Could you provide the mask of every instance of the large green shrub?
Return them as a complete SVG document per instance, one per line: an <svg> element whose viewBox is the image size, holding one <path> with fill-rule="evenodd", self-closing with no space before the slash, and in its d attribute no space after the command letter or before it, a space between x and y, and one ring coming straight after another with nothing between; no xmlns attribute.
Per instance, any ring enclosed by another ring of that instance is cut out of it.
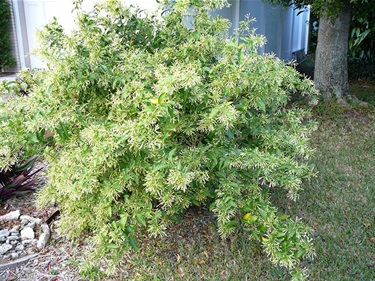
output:
<svg viewBox="0 0 375 281"><path fill-rule="evenodd" d="M242 224L254 239L261 240L265 251L273 262L286 266L297 279L302 273L298 270L300 259L314 255L306 226L277 212L266 194L270 188L285 188L290 198L295 200L303 179L313 174L306 162L311 152L307 144L313 125L307 112L294 106L287 106L289 97L297 92L314 96L315 92L310 81L302 79L293 68L271 55L259 56L257 50L264 40L248 29L248 23L244 23L235 38L227 38L229 22L221 18L211 18L208 11L225 5L226 1L182 1L165 1L163 17L147 16L137 10L125 8L117 1L108 1L95 7L92 12L79 12L77 30L67 37L57 22L50 23L41 33L41 54L49 68L42 85L37 86L28 97L19 97L1 106L1 163L5 168L14 163L14 152L33 144L45 144L44 156L49 160L48 183L38 198L43 205L56 200L61 208L61 229L76 238L88 233L95 246L93 256L103 258L109 253L113 262L120 260L125 251L138 248L137 238L146 233L151 236L163 234L174 217L193 204L209 206L217 216L218 228L223 237L230 235Z"/></svg>
<svg viewBox="0 0 375 281"><path fill-rule="evenodd" d="M15 63L15 61L11 53L11 47L9 35L10 19L10 7L6 0L0 0L0 71L4 68L11 66Z"/></svg>

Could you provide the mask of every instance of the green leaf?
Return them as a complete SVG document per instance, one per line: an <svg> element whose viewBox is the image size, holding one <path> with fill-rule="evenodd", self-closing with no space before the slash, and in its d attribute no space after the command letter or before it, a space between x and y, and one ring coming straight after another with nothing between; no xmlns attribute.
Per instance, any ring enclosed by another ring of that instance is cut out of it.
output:
<svg viewBox="0 0 375 281"><path fill-rule="evenodd" d="M131 235L132 236L128 236L129 240L129 243L133 250L135 251L139 251L139 247L137 241L135 237Z"/></svg>
<svg viewBox="0 0 375 281"><path fill-rule="evenodd" d="M258 211L260 215L262 218L262 219L266 219L267 218L267 214L263 209L259 208L258 207Z"/></svg>
<svg viewBox="0 0 375 281"><path fill-rule="evenodd" d="M233 133L231 131L227 131L226 134L229 140L232 140L234 137Z"/></svg>
<svg viewBox="0 0 375 281"><path fill-rule="evenodd" d="M122 215L120 220L120 224L122 228L123 229L124 229L127 223L128 215L124 215L126 214Z"/></svg>
<svg viewBox="0 0 375 281"><path fill-rule="evenodd" d="M164 93L162 94L158 97L158 104L163 104L164 102L164 98L166 94Z"/></svg>
<svg viewBox="0 0 375 281"><path fill-rule="evenodd" d="M118 88L116 87L121 84L121 82L120 78L116 77L113 82L112 84L112 88L114 89Z"/></svg>
<svg viewBox="0 0 375 281"><path fill-rule="evenodd" d="M249 224L254 223L258 220L258 216L252 215L248 221L248 223L251 223Z"/></svg>
<svg viewBox="0 0 375 281"><path fill-rule="evenodd" d="M296 233L295 230L291 229L293 230L289 230L287 234L287 239L289 240L294 237Z"/></svg>
<svg viewBox="0 0 375 281"><path fill-rule="evenodd" d="M289 215L285 214L279 214L278 217L280 220L285 220L289 218Z"/></svg>
<svg viewBox="0 0 375 281"><path fill-rule="evenodd" d="M136 214L136 219L138 223L145 227L146 227L146 222L141 214Z"/></svg>
<svg viewBox="0 0 375 281"><path fill-rule="evenodd" d="M135 233L134 227L133 229L131 226L126 226L126 228L125 228L127 233L130 234L134 235Z"/></svg>
<svg viewBox="0 0 375 281"><path fill-rule="evenodd" d="M166 169L167 168L169 168L169 164L159 164L155 166L154 166L152 170L154 172Z"/></svg>
<svg viewBox="0 0 375 281"><path fill-rule="evenodd" d="M36 161L39 157L40 156L36 155L28 159L22 164L21 165L17 165L15 168L15 172L21 172L25 170L30 169L34 165Z"/></svg>
<svg viewBox="0 0 375 281"><path fill-rule="evenodd" d="M255 104L261 111L265 111L265 108L266 110L265 104L262 99L259 98L255 100Z"/></svg>
<svg viewBox="0 0 375 281"><path fill-rule="evenodd" d="M210 114L209 117L211 119L215 118L217 114L218 114L221 109L222 108L217 107L213 108L213 109Z"/></svg>
<svg viewBox="0 0 375 281"><path fill-rule="evenodd" d="M300 249L300 251L299 249L296 255L297 258L301 258L306 252L304 249Z"/></svg>
<svg viewBox="0 0 375 281"><path fill-rule="evenodd" d="M207 67L203 67L203 70L209 73L211 73L212 69L211 71L211 68Z"/></svg>
<svg viewBox="0 0 375 281"><path fill-rule="evenodd" d="M237 226L238 225L238 221L230 221L226 223L225 226L227 228L233 228Z"/></svg>
<svg viewBox="0 0 375 281"><path fill-rule="evenodd" d="M177 148L175 148L171 150L168 154L168 159L170 162L173 161L173 158L176 152Z"/></svg>
<svg viewBox="0 0 375 281"><path fill-rule="evenodd" d="M50 84L45 91L45 94L50 95L52 92L54 87L53 84Z"/></svg>
<svg viewBox="0 0 375 281"><path fill-rule="evenodd" d="M108 244L105 246L109 249L118 249L119 248L118 245L111 243L109 244Z"/></svg>
<svg viewBox="0 0 375 281"><path fill-rule="evenodd" d="M24 91L26 92L28 88L28 85L25 83L23 81L20 85L20 88Z"/></svg>

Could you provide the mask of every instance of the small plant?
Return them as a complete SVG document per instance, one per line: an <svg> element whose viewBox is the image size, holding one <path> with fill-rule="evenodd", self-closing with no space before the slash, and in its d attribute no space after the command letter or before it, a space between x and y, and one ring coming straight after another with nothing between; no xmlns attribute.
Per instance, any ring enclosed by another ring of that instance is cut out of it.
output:
<svg viewBox="0 0 375 281"><path fill-rule="evenodd" d="M42 167L34 171L33 170L35 162L38 158L38 155L31 158L18 164L12 166L8 169L0 172L0 202L10 198L21 193L32 190L35 183L33 176L42 170Z"/></svg>

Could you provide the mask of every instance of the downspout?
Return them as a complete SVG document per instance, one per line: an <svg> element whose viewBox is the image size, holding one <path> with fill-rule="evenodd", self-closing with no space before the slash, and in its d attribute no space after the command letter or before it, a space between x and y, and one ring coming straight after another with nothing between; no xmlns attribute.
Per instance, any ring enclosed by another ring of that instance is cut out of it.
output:
<svg viewBox="0 0 375 281"><path fill-rule="evenodd" d="M239 28L240 14L240 12L241 0L235 0L235 13L234 17L235 17L233 21L234 23L234 29L232 30L235 30Z"/></svg>
<svg viewBox="0 0 375 281"><path fill-rule="evenodd" d="M309 42L310 20L311 6L309 5L307 6L306 19L307 19L306 22L307 22L306 26L305 43L305 54L307 55L308 52Z"/></svg>
<svg viewBox="0 0 375 281"><path fill-rule="evenodd" d="M291 38L291 42L290 47L291 45L290 53L291 54L289 54L293 61L294 57L293 59L294 46L295 30L295 19L296 15L295 13L296 9L295 11L295 7L293 4L293 6L289 8L293 9L291 25L292 27Z"/></svg>

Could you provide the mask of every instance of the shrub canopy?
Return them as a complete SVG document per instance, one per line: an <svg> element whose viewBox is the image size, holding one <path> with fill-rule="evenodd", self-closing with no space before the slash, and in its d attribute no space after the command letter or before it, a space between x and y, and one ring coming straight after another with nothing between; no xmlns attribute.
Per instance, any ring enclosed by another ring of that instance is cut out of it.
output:
<svg viewBox="0 0 375 281"><path fill-rule="evenodd" d="M87 232L96 246L93 256L101 258L111 252L112 263L121 260L125 251L138 248L137 238L141 234L162 235L173 218L191 205L207 205L216 214L219 231L223 237L230 235L242 224L253 238L259 240L272 261L287 267L296 279L303 275L298 269L299 260L313 255L307 228L299 222L277 212L267 196L267 190L275 187L287 189L290 199L296 199L302 180L308 178L313 172L306 162L311 152L307 144L313 125L306 110L287 105L291 95L297 93L315 96L311 82L302 78L293 68L271 55L260 56L256 50L264 41L248 28L249 22L244 22L234 37L228 37L229 22L222 18L209 16L209 11L226 5L226 1L165 1L162 16L148 15L136 9L123 7L119 1L110 0L98 5L90 12L79 11L76 30L67 36L56 21L46 26L40 34L41 44L40 53L48 65L41 84L35 86L28 97L19 97L1 105L1 162L4 169L14 163L16 153L23 148L25 156L40 147L49 163L47 186L39 194L40 203L58 202L62 213L60 228L73 237L80 237Z"/></svg>

